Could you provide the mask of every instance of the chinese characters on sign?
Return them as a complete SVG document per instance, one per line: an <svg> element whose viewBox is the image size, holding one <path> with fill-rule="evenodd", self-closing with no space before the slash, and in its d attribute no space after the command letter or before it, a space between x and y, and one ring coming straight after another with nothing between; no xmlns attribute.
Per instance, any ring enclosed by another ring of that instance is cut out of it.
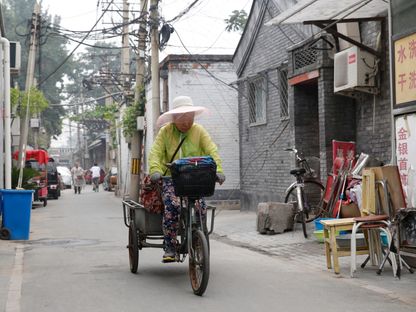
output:
<svg viewBox="0 0 416 312"><path fill-rule="evenodd" d="M398 40L394 42L395 60L395 104L398 105L411 102L416 100L416 33Z"/></svg>
<svg viewBox="0 0 416 312"><path fill-rule="evenodd" d="M409 197L409 188L413 187L409 183L410 172L412 170L416 170L416 114L410 114L406 116L401 116L396 118L395 126L396 144L396 152L397 164L399 171L400 177L404 191Z"/></svg>
<svg viewBox="0 0 416 312"><path fill-rule="evenodd" d="M408 131L403 127L401 127L397 133L398 139L397 145L398 163L402 185L406 187L408 183L407 177L408 163Z"/></svg>

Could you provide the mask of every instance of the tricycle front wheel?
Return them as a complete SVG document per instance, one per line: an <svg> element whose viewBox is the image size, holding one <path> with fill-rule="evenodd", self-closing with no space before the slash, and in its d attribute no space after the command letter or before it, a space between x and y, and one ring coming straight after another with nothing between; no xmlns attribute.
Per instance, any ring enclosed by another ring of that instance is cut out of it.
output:
<svg viewBox="0 0 416 312"><path fill-rule="evenodd" d="M194 294L197 295L202 296L206 289L208 284L210 268L209 259L209 252L207 240L205 234L201 230L197 230L192 233L192 250L189 251L189 272L191 284Z"/></svg>

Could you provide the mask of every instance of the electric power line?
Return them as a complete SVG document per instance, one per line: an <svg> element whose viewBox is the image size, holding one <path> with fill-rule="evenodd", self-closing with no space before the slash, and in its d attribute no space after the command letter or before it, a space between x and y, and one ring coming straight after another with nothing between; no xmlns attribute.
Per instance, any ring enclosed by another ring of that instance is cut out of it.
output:
<svg viewBox="0 0 416 312"><path fill-rule="evenodd" d="M197 4L200 0L194 0L189 6L183 10L176 16L168 21L166 22L168 23L172 23L178 20L188 13L191 9L191 8Z"/></svg>
<svg viewBox="0 0 416 312"><path fill-rule="evenodd" d="M91 29L81 41L61 63L58 67L54 70L45 78L39 83L39 87L40 86L56 73L69 59L87 37L89 34L95 27L102 18L114 0L111 0L109 4L95 23L92 27Z"/></svg>

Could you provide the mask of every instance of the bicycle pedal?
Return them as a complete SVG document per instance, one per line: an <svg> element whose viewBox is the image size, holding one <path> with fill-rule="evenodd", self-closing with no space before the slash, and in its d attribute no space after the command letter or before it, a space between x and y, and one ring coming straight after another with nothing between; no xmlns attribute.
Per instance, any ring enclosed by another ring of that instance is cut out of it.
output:
<svg viewBox="0 0 416 312"><path fill-rule="evenodd" d="M162 261L162 263L169 263L176 262L176 258L172 257L166 257L168 258L163 258Z"/></svg>

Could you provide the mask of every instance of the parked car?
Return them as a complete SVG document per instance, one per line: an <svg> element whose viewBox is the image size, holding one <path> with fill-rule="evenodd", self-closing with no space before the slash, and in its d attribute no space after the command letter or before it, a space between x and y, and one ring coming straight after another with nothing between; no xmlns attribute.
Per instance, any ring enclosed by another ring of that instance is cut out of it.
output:
<svg viewBox="0 0 416 312"><path fill-rule="evenodd" d="M64 189L72 188L72 176L69 168L68 168L64 166L57 166L57 170L61 177L61 188Z"/></svg>

